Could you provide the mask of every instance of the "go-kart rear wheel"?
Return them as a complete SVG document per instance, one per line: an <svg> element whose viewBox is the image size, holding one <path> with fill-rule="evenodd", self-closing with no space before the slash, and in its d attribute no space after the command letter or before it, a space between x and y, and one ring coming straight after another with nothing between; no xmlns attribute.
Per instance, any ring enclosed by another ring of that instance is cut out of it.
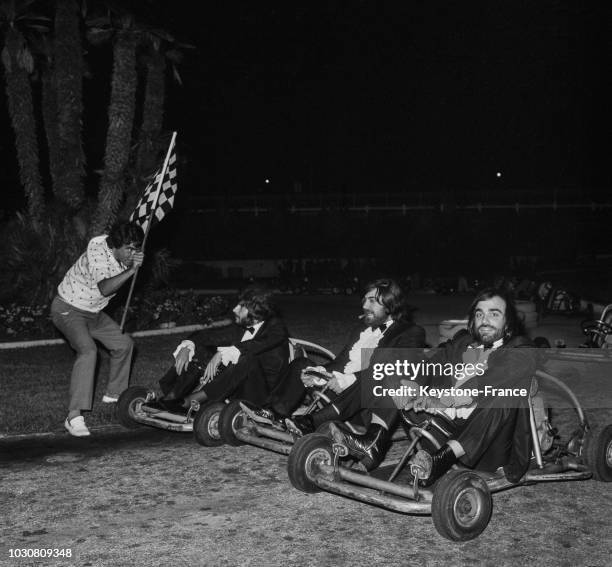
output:
<svg viewBox="0 0 612 567"><path fill-rule="evenodd" d="M290 452L287 465L289 478L292 485L299 490L308 493L315 493L321 490L312 480L316 470L316 463L332 464L333 460L332 440L328 436L316 433L305 436L297 440Z"/></svg>
<svg viewBox="0 0 612 567"><path fill-rule="evenodd" d="M213 447L223 445L223 441L220 435L219 428L219 417L226 404L223 402L213 402L211 403L203 404L196 413L193 424L193 431L196 441L203 446Z"/></svg>
<svg viewBox="0 0 612 567"><path fill-rule="evenodd" d="M602 430L591 432L585 440L585 445L583 452L585 464L591 469L594 479L605 482L612 482L612 425L608 425Z"/></svg>
<svg viewBox="0 0 612 567"><path fill-rule="evenodd" d="M142 426L134 417L137 406L143 403L146 399L148 393L147 389L141 386L133 386L128 388L120 394L117 404L117 416L119 421L124 427L132 429Z"/></svg>
<svg viewBox="0 0 612 567"><path fill-rule="evenodd" d="M236 431L245 425L247 421L247 417L241 407L239 400L233 400L225 406L219 418L219 430L221 438L224 443L233 446L240 446L245 443L241 441L234 435Z"/></svg>
<svg viewBox="0 0 612 567"><path fill-rule="evenodd" d="M432 505L433 522L438 532L444 537L453 541L465 541L473 539L482 533L488 524L492 513L492 498L486 482L474 472L462 470L451 470L438 481L433 494Z"/></svg>

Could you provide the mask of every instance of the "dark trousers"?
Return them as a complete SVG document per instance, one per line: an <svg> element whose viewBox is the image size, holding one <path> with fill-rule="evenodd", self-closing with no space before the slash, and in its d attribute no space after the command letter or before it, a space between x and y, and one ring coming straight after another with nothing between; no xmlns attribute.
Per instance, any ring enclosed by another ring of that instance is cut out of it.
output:
<svg viewBox="0 0 612 567"><path fill-rule="evenodd" d="M301 357L292 361L289 366L285 376L270 393L267 399L263 405L271 409L280 416L289 417L299 406L305 397L307 390L301 379L301 373L304 368L316 365L309 358Z"/></svg>
<svg viewBox="0 0 612 567"><path fill-rule="evenodd" d="M468 467L491 472L508 463L513 446L513 440L518 412L517 408L491 407L477 407L466 420L456 420L460 432L454 437L463 447L465 454L460 460Z"/></svg>
<svg viewBox="0 0 612 567"><path fill-rule="evenodd" d="M209 401L221 401L227 398L233 398L248 401L254 404L262 405L267 401L269 394L269 388L258 358L246 355L242 355L236 364L230 364L218 374L206 385L202 389Z"/></svg>
<svg viewBox="0 0 612 567"><path fill-rule="evenodd" d="M182 399L193 391L198 384L206 366L216 351L216 347L212 346L208 346L198 348L199 357L195 358L189 363L188 368L178 375L173 364L159 381L160 388L163 394L169 399Z"/></svg>
<svg viewBox="0 0 612 567"><path fill-rule="evenodd" d="M269 400L270 389L258 357L242 355L236 364L231 364L221 369L211 382L200 389L206 394L208 401L220 401L230 397L249 401L258 405L266 405ZM214 346L198 346L198 358L194 357L185 371L178 375L173 364L163 376L159 381L160 388L167 399L174 399L181 400L194 391L200 380L208 363L217 350ZM292 387L288 388L290 404L296 403L296 408L303 397L304 386L299 379L301 368L297 372L299 385L292 380ZM278 385L282 386L283 380Z"/></svg>
<svg viewBox="0 0 612 567"><path fill-rule="evenodd" d="M354 423L369 426L372 413L376 414L386 425L390 430L399 415L399 411L394 407L376 407L375 400L370 388L362 388L362 385L358 379L348 388L339 394L333 402L334 406L339 410L339 419L343 421L349 420Z"/></svg>

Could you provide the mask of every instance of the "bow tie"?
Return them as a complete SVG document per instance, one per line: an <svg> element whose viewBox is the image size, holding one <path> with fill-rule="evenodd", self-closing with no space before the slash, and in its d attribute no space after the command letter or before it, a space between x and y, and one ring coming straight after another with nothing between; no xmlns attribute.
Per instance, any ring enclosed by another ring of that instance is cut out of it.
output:
<svg viewBox="0 0 612 567"><path fill-rule="evenodd" d="M254 334L255 330L255 328L253 327L247 327L246 330L248 332L251 334Z"/></svg>
<svg viewBox="0 0 612 567"><path fill-rule="evenodd" d="M376 330L380 330L381 333L384 333L388 327L384 324L378 326L373 329L374 331Z"/></svg>

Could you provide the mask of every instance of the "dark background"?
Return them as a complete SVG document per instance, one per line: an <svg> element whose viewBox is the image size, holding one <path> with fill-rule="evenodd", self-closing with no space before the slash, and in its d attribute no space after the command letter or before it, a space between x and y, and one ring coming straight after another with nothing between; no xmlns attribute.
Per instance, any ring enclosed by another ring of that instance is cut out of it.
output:
<svg viewBox="0 0 612 567"><path fill-rule="evenodd" d="M530 269L600 263L600 256L609 253L610 119L610 14L606 3L542 0L537 2L365 1L296 1L138 2L133 7L143 20L154 21L192 46L179 69L184 85L169 88L165 128L178 131L180 166L176 210L156 230L152 241L187 259L246 257L377 257L426 271L516 268L516 256ZM108 53L91 49L87 56L96 72L87 82L85 131L90 172L102 166L109 59ZM2 154L8 210L21 206L8 118L2 114Z"/></svg>

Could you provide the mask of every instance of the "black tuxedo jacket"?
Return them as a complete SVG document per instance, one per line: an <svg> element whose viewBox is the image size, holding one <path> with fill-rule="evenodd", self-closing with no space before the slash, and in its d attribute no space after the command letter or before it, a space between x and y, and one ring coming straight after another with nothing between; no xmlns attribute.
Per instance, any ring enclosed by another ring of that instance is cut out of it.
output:
<svg viewBox="0 0 612 567"><path fill-rule="evenodd" d="M520 347L533 347L533 343L526 337L517 336L490 354L487 363L487 369L482 376L476 376L462 384L462 388L482 388L487 385L497 388L524 388L529 391L531 380L537 367L538 357L538 349ZM509 459L504 468L507 477L512 481L517 481L527 470L531 456L532 444L528 404L526 398L514 397L510 398L478 396L477 401L477 408L485 408L505 410L517 410L511 412L512 418L516 418ZM449 362L454 364L462 362L462 355L474 341L467 331L462 331L436 351L429 361L436 362ZM429 376L428 385L438 388L449 388L455 384L452 376Z"/></svg>
<svg viewBox="0 0 612 567"><path fill-rule="evenodd" d="M241 342L240 340L244 334L244 328L236 327L236 340L230 346L235 346L241 353L239 364L246 369L251 366L259 368L269 389L272 389L285 374L289 363L289 335L286 327L282 319L277 317L273 317L265 321L251 340ZM208 345L198 345L198 332L188 338L196 343L196 357L199 348L210 349Z"/></svg>
<svg viewBox="0 0 612 567"><path fill-rule="evenodd" d="M425 345L425 330L421 327L411 322L394 321L386 330L380 340L377 346L373 351L368 368L378 362L385 362L385 357L381 349L398 349L402 348L419 349L421 353ZM337 371L342 373L349 360L349 354L352 348L359 338L361 332L368 328L364 326L358 326L351 331L345 346L335 359L325 366L328 371ZM365 370L364 369L355 373L358 380Z"/></svg>

